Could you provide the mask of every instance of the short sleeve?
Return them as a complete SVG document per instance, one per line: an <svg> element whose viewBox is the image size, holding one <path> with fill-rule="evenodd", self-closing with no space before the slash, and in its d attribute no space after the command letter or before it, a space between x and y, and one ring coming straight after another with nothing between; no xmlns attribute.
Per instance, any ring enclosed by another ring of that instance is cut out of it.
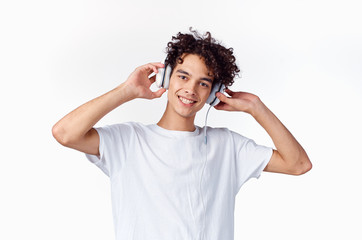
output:
<svg viewBox="0 0 362 240"><path fill-rule="evenodd" d="M260 145L256 144L254 140L245 137L232 131L233 140L235 145L236 156L235 160L236 174L236 193L240 190L241 186L251 178L255 178L259 179L262 172L270 160L273 152L273 148Z"/></svg>
<svg viewBox="0 0 362 240"><path fill-rule="evenodd" d="M109 177L116 171L120 170L126 160L127 152L128 147L132 129L130 125L126 124L116 124L112 125L108 125L103 127L94 128L98 133L100 141L99 146L99 156L85 153L87 159L98 167Z"/></svg>

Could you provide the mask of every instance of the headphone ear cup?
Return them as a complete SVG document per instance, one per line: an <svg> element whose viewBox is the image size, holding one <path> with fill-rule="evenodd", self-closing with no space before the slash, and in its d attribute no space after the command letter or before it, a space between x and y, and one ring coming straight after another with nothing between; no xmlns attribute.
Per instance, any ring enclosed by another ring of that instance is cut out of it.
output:
<svg viewBox="0 0 362 240"><path fill-rule="evenodd" d="M170 79L172 70L170 66L168 64L165 69L164 77L163 88L168 89L169 87Z"/></svg>
<svg viewBox="0 0 362 240"><path fill-rule="evenodd" d="M212 106L216 106L220 101L216 96L215 94L218 92L224 93L226 88L225 85L220 82L216 83L215 83L206 102Z"/></svg>
<svg viewBox="0 0 362 240"><path fill-rule="evenodd" d="M168 89L171 75L172 70L170 66L168 65L164 68L158 68L158 73L156 75L156 80L155 82L157 87L162 88Z"/></svg>
<svg viewBox="0 0 362 240"><path fill-rule="evenodd" d="M160 88L162 87L163 81L163 77L165 69L163 68L159 68L158 71L157 75L156 73L156 78L155 82L157 87Z"/></svg>

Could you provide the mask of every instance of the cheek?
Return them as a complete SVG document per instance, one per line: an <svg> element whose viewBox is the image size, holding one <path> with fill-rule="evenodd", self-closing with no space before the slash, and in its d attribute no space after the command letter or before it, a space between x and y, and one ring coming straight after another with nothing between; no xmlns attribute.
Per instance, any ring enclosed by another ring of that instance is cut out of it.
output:
<svg viewBox="0 0 362 240"><path fill-rule="evenodd" d="M178 79L175 79L171 78L170 81L168 91L169 96L170 94L174 94L177 93L177 92L181 87L180 83L176 80Z"/></svg>
<svg viewBox="0 0 362 240"><path fill-rule="evenodd" d="M174 83L173 85L170 81L169 87L167 91L167 96L169 100L173 98L175 95L177 91L177 88L174 87L176 87Z"/></svg>
<svg viewBox="0 0 362 240"><path fill-rule="evenodd" d="M211 90L205 90L207 91L203 91L202 95L202 99L206 102L206 101L208 98L210 94Z"/></svg>
<svg viewBox="0 0 362 240"><path fill-rule="evenodd" d="M172 97L173 93L172 95L170 89L168 89L167 94L167 96L168 100L172 99Z"/></svg>

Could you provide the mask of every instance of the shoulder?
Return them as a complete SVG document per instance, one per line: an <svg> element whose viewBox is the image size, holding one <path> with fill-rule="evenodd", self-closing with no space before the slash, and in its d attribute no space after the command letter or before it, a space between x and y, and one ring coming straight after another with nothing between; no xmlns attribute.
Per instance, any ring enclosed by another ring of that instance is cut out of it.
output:
<svg viewBox="0 0 362 240"><path fill-rule="evenodd" d="M254 145L255 143L253 140L237 132L224 127L220 128L217 128L207 127L207 135L210 140L219 146L233 146L238 149L244 148L248 146L249 145Z"/></svg>
<svg viewBox="0 0 362 240"><path fill-rule="evenodd" d="M115 130L125 128L133 128L133 129L145 127L143 126L146 126L141 123L135 122L123 122L125 123L121 123L111 124L105 125L101 127L97 127L100 128Z"/></svg>
<svg viewBox="0 0 362 240"><path fill-rule="evenodd" d="M137 132L138 132L145 127L143 124L135 122L125 122L123 123L111 124L100 127L97 127L96 130L100 133L102 133L115 136L123 134L131 134Z"/></svg>
<svg viewBox="0 0 362 240"><path fill-rule="evenodd" d="M203 127L199 127L200 129L200 131L204 131L206 127L206 131L209 133L218 134L229 134L227 133L231 131L227 128L225 127L217 127L205 126Z"/></svg>
<svg viewBox="0 0 362 240"><path fill-rule="evenodd" d="M220 137L226 137L234 139L243 140L248 140L248 138L236 132L225 127L211 127L207 126L206 129L207 133L211 135L211 136ZM201 128L201 132L202 131L206 130L203 128L205 127Z"/></svg>

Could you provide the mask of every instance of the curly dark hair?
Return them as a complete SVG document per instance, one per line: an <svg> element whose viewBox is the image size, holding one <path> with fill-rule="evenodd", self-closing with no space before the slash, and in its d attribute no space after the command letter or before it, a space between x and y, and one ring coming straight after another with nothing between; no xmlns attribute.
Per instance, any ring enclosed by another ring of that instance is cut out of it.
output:
<svg viewBox="0 0 362 240"><path fill-rule="evenodd" d="M214 82L222 82L226 86L231 86L234 82L234 77L239 75L240 71L235 62L236 59L233 54L233 48L227 48L223 46L212 37L210 32L206 32L206 34L202 36L195 30L190 27L189 29L192 34L186 34L179 32L177 35L172 37L172 41L168 42L166 50L167 56L165 62L166 65L170 65L173 70L177 63L182 64L183 60L182 58L183 54L195 54L200 56L204 60L207 67L212 73L214 77Z"/></svg>

